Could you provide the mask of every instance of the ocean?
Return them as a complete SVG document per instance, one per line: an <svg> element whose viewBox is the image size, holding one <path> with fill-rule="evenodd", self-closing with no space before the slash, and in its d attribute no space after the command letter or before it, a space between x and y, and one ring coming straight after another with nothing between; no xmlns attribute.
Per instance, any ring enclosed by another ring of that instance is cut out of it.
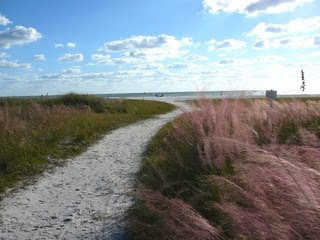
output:
<svg viewBox="0 0 320 240"><path fill-rule="evenodd" d="M250 98L251 97L264 97L265 95L265 91L259 90L255 90L257 91L217 91L195 92L156 92L134 93L128 93L106 94L94 94L101 97L110 98L152 98L156 97L173 98L181 99L182 98L195 98L199 97L218 98L226 98L233 97L237 98L246 97Z"/></svg>
<svg viewBox="0 0 320 240"><path fill-rule="evenodd" d="M159 99L164 98L181 100L188 99L192 99L201 97L212 98L263 98L267 95L265 90L244 90L240 91L215 91L191 92L156 92L134 93L118 93L96 94L88 94L106 98L120 98L147 99ZM298 98L305 97L320 97L320 94L279 94L278 92L278 97L289 98L300 97ZM14 96L20 98L27 98L31 97L34 98L38 98L42 96ZM44 97L51 98L58 97L62 95L44 95ZM0 98L8 98L6 97L0 97Z"/></svg>

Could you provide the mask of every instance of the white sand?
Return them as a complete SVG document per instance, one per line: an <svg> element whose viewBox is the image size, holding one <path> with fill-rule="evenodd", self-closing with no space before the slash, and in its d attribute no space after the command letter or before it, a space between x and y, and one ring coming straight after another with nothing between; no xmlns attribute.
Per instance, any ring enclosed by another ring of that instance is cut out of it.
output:
<svg viewBox="0 0 320 240"><path fill-rule="evenodd" d="M36 183L6 197L0 204L0 239L122 239L126 239L122 230L125 224L125 213L132 204L132 194L135 174L139 169L147 143L163 125L180 114L181 109L167 114L112 131L96 144L92 146L84 153L70 160L66 166L58 168L52 173L45 173Z"/></svg>

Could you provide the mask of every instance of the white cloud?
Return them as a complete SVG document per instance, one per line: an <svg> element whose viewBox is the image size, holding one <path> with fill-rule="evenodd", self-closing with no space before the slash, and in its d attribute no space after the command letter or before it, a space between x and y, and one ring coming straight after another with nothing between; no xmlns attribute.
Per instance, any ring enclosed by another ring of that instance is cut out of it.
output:
<svg viewBox="0 0 320 240"><path fill-rule="evenodd" d="M191 44L191 39L189 38L182 38L181 40L177 40L176 37L162 34L164 35L150 36L135 36L122 40L115 41L106 43L104 45L104 49L107 51L129 51L141 49L148 49L172 47L180 47Z"/></svg>
<svg viewBox="0 0 320 240"><path fill-rule="evenodd" d="M320 43L317 43L317 38L318 40L319 36L310 36L307 35L303 36L299 36L282 38L273 40L270 44L271 47L276 48L284 47L299 48L306 48L315 47L320 45Z"/></svg>
<svg viewBox="0 0 320 240"><path fill-rule="evenodd" d="M307 53L301 54L303 53L298 53L294 55L295 58L301 60L305 62L310 61L310 58L315 58L316 56L316 58L320 57L320 51L312 51L314 52Z"/></svg>
<svg viewBox="0 0 320 240"><path fill-rule="evenodd" d="M189 55L183 59L186 61L191 62L203 61L207 61L208 59L208 57L200 55L194 54L193 55Z"/></svg>
<svg viewBox="0 0 320 240"><path fill-rule="evenodd" d="M135 36L122 40L114 41L105 43L103 47L100 51L103 50L109 54L94 54L93 54L91 58L99 63L111 64L118 63L137 63L145 61L151 61L162 60L168 58L175 58L180 57L189 51L182 48L184 48L192 45L192 42L190 38L186 38L178 39L176 37L167 35L158 35L156 36ZM112 57L110 54L119 54L122 56Z"/></svg>
<svg viewBox="0 0 320 240"><path fill-rule="evenodd" d="M314 45L316 46L320 46L320 35L316 35L315 37L314 35Z"/></svg>
<svg viewBox="0 0 320 240"><path fill-rule="evenodd" d="M0 47L5 48L9 48L13 45L24 45L24 44L39 40L42 36L41 33L37 32L37 30L31 27L27 28L23 26L17 26L11 29L9 28L3 31L0 31Z"/></svg>
<svg viewBox="0 0 320 240"><path fill-rule="evenodd" d="M262 13L272 14L293 11L299 6L303 5L303 4L312 2L314 0L203 0L203 4L205 8L208 12L212 14L216 14L222 12L235 13L239 13L244 14L250 16L255 16Z"/></svg>
<svg viewBox="0 0 320 240"><path fill-rule="evenodd" d="M228 59L223 59L218 62L220 64L224 64L222 65L234 63L235 61L235 60L231 58L226 58Z"/></svg>
<svg viewBox="0 0 320 240"><path fill-rule="evenodd" d="M65 74L79 74L83 71L81 71L80 67L73 67L71 68L70 68L62 70L62 73Z"/></svg>
<svg viewBox="0 0 320 240"><path fill-rule="evenodd" d="M104 80L109 77L115 74L112 72L101 72L95 73L97 72L93 72L91 73L83 73L81 76L82 79L87 80Z"/></svg>
<svg viewBox="0 0 320 240"><path fill-rule="evenodd" d="M267 24L264 22L260 23L249 32L245 35L250 36L252 36L262 38L270 38L280 36L297 34L304 33L308 33L320 30L320 16L316 16L318 17L314 17L305 19L296 19L292 21L291 21L287 24Z"/></svg>
<svg viewBox="0 0 320 240"><path fill-rule="evenodd" d="M0 73L0 82L3 83L16 83L21 81L21 79L17 76L11 76L7 74ZM1 86L3 90L3 85L1 85L0 88L1 90Z"/></svg>
<svg viewBox="0 0 320 240"><path fill-rule="evenodd" d="M273 40L265 39L258 40L253 44L253 48L257 50L261 50L269 48L309 48L316 47L320 46L320 35L303 35L301 36L292 36L274 39Z"/></svg>
<svg viewBox="0 0 320 240"><path fill-rule="evenodd" d="M308 74L309 86L313 86L307 90L314 93L320 92L320 85L318 82L320 75L319 68L320 66L316 59L312 62L300 61L302 62L291 61L291 58L288 59L278 55L269 55L265 56L250 58L230 58L223 59L214 63L210 66L211 71L198 71L199 78L210 79L215 89L223 88L229 90L260 89L277 89L282 94L286 93L291 94L301 92L299 89L300 85L300 69L304 69Z"/></svg>
<svg viewBox="0 0 320 240"><path fill-rule="evenodd" d="M310 52L310 56L314 57L317 56L315 57L320 57L320 51L315 51L311 53Z"/></svg>
<svg viewBox="0 0 320 240"><path fill-rule="evenodd" d="M118 57L114 58L109 54L98 54L96 53L91 55L91 59L95 61L96 63L101 64L134 64L143 62L142 59L130 57Z"/></svg>
<svg viewBox="0 0 320 240"><path fill-rule="evenodd" d="M35 56L34 54L34 59L37 60L42 61L46 60L46 58L44 54L36 54Z"/></svg>
<svg viewBox="0 0 320 240"><path fill-rule="evenodd" d="M79 70L70 70L66 69L54 74L46 74L36 77L32 77L43 92L47 89L61 93L69 91L74 91L94 93L115 92L123 92L124 89L129 92L140 92L138 91L154 92L169 91L173 89L178 89L182 91L197 90L230 90L277 89L281 93L298 93L300 86L300 69L304 69L308 77L308 91L315 93L320 91L319 79L320 75L319 69L320 65L316 63L316 57L313 63L303 64L291 62L290 60L276 55L270 55L253 58L230 58L224 57L225 60L232 59L233 63L226 64L222 64L218 61L214 64L209 62L198 64L188 63L195 66L189 67L176 65L177 68L169 68L170 64L166 66L157 62L146 63L135 65L126 70L125 66L121 71L99 72L79 72ZM10 91L15 88L11 86Z"/></svg>
<svg viewBox="0 0 320 240"><path fill-rule="evenodd" d="M254 58L253 63L257 62L264 63L269 63L280 62L284 62L287 60L283 57L278 55L265 55L267 56L258 57Z"/></svg>
<svg viewBox="0 0 320 240"><path fill-rule="evenodd" d="M213 62L213 66L224 65L229 65L231 64L239 66L245 65L252 66L256 64L264 64L269 63L267 64L273 63L284 62L285 60L286 59L281 56L277 55L265 55L267 56L248 58L223 58L220 60L216 62Z"/></svg>
<svg viewBox="0 0 320 240"><path fill-rule="evenodd" d="M66 42L66 46L69 48L75 48L76 47L76 43L72 42L68 42L67 44Z"/></svg>
<svg viewBox="0 0 320 240"><path fill-rule="evenodd" d="M79 53L73 54L68 53L59 58L59 61L67 61L76 62L83 61L84 57L83 58L83 54Z"/></svg>
<svg viewBox="0 0 320 240"><path fill-rule="evenodd" d="M241 41L239 40L231 39L227 39L219 42L214 39L213 39L208 42L209 46L208 48L210 51L217 50L233 50L243 48L246 46L246 42Z"/></svg>
<svg viewBox="0 0 320 240"><path fill-rule="evenodd" d="M112 56L108 54L98 54L96 53L91 55L91 59L95 61L100 64L112 64Z"/></svg>
<svg viewBox="0 0 320 240"><path fill-rule="evenodd" d="M10 57L10 55L4 52L0 52L0 59L6 58Z"/></svg>
<svg viewBox="0 0 320 240"><path fill-rule="evenodd" d="M0 25L4 25L4 26L9 24L12 23L10 20L0 13Z"/></svg>
<svg viewBox="0 0 320 240"><path fill-rule="evenodd" d="M55 48L64 48L64 44L60 43L55 43Z"/></svg>
<svg viewBox="0 0 320 240"><path fill-rule="evenodd" d="M21 69L27 69L31 68L31 64L21 63L14 62L12 61L8 61L4 59L1 59L0 62L0 67L4 68Z"/></svg>
<svg viewBox="0 0 320 240"><path fill-rule="evenodd" d="M175 62L177 63L173 63L167 66L168 68L175 69L183 69L189 67L189 64L187 63Z"/></svg>
<svg viewBox="0 0 320 240"><path fill-rule="evenodd" d="M145 64L139 64L135 65L132 67L131 67L132 69L143 70L156 70L163 69L164 67L164 65L160 63L149 63Z"/></svg>
<svg viewBox="0 0 320 240"><path fill-rule="evenodd" d="M270 41L265 39L259 39L261 40L257 40L253 45L253 48L257 50L262 50L268 48L269 48L270 44Z"/></svg>
<svg viewBox="0 0 320 240"><path fill-rule="evenodd" d="M264 22L260 23L249 32L246 35L260 38L253 44L253 48L256 49L276 48L286 47L297 48L307 48L320 46L320 35L315 35L311 33L319 32L320 28L320 16L315 17L304 19L296 19L286 24L267 24ZM302 33L309 33L309 35L302 35Z"/></svg>
<svg viewBox="0 0 320 240"><path fill-rule="evenodd" d="M61 43L55 43L54 46L55 44L55 48L62 48L66 47L71 48L75 48L76 47L76 43L72 42L69 42L65 44Z"/></svg>
<svg viewBox="0 0 320 240"><path fill-rule="evenodd" d="M41 75L40 78L44 80L56 80L60 79L62 79L60 78L64 76L61 74L43 74L45 75Z"/></svg>

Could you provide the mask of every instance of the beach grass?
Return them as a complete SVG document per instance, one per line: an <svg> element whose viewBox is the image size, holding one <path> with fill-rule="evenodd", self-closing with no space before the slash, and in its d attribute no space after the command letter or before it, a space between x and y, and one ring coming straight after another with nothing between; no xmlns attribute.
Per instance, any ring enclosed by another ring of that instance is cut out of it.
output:
<svg viewBox="0 0 320 240"><path fill-rule="evenodd" d="M142 168L137 177L137 189L136 202L130 214L130 229L135 239L316 239L320 234L320 99L281 99L270 104L268 99L214 100L199 100L194 111L185 113L173 122L166 125L149 144Z"/></svg>
<svg viewBox="0 0 320 240"><path fill-rule="evenodd" d="M47 168L64 163L63 159L69 158L82 152L91 144L98 140L107 132L120 127L145 119L152 117L157 114L164 114L174 109L174 106L163 102L136 100L117 100L105 99L93 96L74 94L69 94L64 96L53 98L9 98L0 100L0 193L3 193L7 188L15 186L20 180L29 179Z"/></svg>

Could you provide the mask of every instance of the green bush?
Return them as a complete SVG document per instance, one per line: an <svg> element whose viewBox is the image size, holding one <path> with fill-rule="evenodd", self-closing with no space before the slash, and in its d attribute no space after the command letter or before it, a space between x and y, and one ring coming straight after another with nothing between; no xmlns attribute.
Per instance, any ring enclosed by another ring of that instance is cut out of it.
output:
<svg viewBox="0 0 320 240"><path fill-rule="evenodd" d="M84 95L71 93L72 94L70 94L55 98L46 100L42 103L49 105L62 105L75 107L79 107L86 106L98 113L104 112L105 110L106 100L102 98L97 97L88 95Z"/></svg>
<svg viewBox="0 0 320 240"><path fill-rule="evenodd" d="M298 144L301 143L301 138L299 132L299 127L295 122L291 121L287 121L287 122L282 123L279 129L278 136L278 143L281 144L286 144L289 139L292 143Z"/></svg>

